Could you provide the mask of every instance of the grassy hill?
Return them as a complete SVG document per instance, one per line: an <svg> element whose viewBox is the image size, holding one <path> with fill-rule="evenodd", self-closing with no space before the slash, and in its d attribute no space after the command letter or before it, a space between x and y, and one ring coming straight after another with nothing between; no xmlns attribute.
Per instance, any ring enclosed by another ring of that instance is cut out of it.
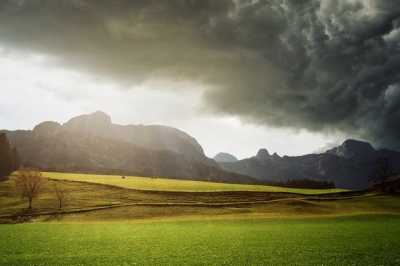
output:
<svg viewBox="0 0 400 266"><path fill-rule="evenodd" d="M134 176L126 176L124 180L122 176L110 175L78 174L72 173L43 172L43 176L53 179L73 181L89 182L94 183L116 186L125 188L143 190L168 191L201 192L235 191L247 191L270 192L281 192L305 194L313 195L320 194L343 192L343 189L307 189L289 188L273 186L220 183L171 179L142 177Z"/></svg>
<svg viewBox="0 0 400 266"><path fill-rule="evenodd" d="M266 186L244 185L164 179L156 179L140 177L127 177L123 179L119 176L109 176L60 173L43 173L49 179L44 185L38 198L34 200L32 213L26 213L27 202L16 195L12 176L8 181L0 182L0 220L17 220L26 217L35 220L41 220L90 221L152 219L200 217L205 218L231 217L236 218L250 217L303 216L325 216L371 214L377 213L384 214L395 214L400 213L400 201L398 197L382 194L372 194L361 192L337 192L338 190L308 190ZM59 210L54 186L56 185L65 191L66 197L63 210Z"/></svg>

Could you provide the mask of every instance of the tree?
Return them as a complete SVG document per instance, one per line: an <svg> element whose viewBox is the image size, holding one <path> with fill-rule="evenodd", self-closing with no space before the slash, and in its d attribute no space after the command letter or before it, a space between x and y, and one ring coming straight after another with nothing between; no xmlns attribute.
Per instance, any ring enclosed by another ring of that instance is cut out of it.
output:
<svg viewBox="0 0 400 266"><path fill-rule="evenodd" d="M20 160L18 152L16 148L11 148L11 146L5 133L0 133L0 179L7 176L14 171L18 169L19 169L20 164Z"/></svg>
<svg viewBox="0 0 400 266"><path fill-rule="evenodd" d="M12 153L9 142L7 138L6 134L2 133L0 135L0 178L3 177L8 176L13 170L13 158Z"/></svg>
<svg viewBox="0 0 400 266"><path fill-rule="evenodd" d="M15 147L11 150L12 160L12 170L15 171L19 169L20 167L21 162L20 161L20 157L16 147Z"/></svg>
<svg viewBox="0 0 400 266"><path fill-rule="evenodd" d="M41 172L35 169L21 169L17 174L15 178L15 185L17 190L21 197L28 200L28 209L31 210L32 208L32 203L33 199L37 197L40 193L43 184L45 180L42 176Z"/></svg>
<svg viewBox="0 0 400 266"><path fill-rule="evenodd" d="M58 206L60 210L64 207L66 199L66 190L61 187L56 183L55 182L54 188L54 192L55 192L58 203Z"/></svg>

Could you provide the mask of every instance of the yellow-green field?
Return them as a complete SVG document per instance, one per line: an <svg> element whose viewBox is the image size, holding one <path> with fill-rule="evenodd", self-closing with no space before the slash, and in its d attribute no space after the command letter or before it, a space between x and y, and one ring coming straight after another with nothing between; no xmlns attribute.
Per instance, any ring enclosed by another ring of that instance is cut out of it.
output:
<svg viewBox="0 0 400 266"><path fill-rule="evenodd" d="M14 183L14 177L0 183L0 222L18 222L27 219L35 221L72 221L76 222L87 221L95 222L116 221L129 221L163 219L231 219L254 218L335 216L369 214L400 214L400 198L389 195L385 195L356 192L346 192L339 194L304 195L300 194L251 191L193 192L173 191L138 190L89 182L79 182L54 179L50 179L42 185L40 194L33 202L33 210L27 213L27 200L18 196ZM55 185L64 190L66 198L61 211L58 207L58 203L55 191Z"/></svg>
<svg viewBox="0 0 400 266"><path fill-rule="evenodd" d="M343 192L343 189L307 189L289 188L273 186L236 184L221 183L197 181L182 180L159 178L153 178L133 176L127 176L124 180L122 176L110 175L80 174L72 173L43 172L43 176L52 179L73 181L88 182L115 186L125 188L141 190L162 191L202 192L240 191L269 192L278 192L295 193L309 195Z"/></svg>
<svg viewBox="0 0 400 266"><path fill-rule="evenodd" d="M33 200L33 210L27 210L27 201L18 196L13 177L0 183L0 223L9 223L0 226L0 265L304 265L399 265L400 199L399 195L367 192L347 192L335 194L319 194L328 190L304 190L262 186L253 186L130 177L71 174L43 173L48 179L43 182L39 196ZM59 209L55 189L56 185L66 193L63 208ZM319 195L292 194L284 192L311 193Z"/></svg>

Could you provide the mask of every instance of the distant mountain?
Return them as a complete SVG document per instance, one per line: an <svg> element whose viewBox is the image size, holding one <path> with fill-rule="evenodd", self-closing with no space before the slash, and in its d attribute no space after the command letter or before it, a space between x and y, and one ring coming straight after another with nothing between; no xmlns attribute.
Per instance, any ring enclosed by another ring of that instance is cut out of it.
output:
<svg viewBox="0 0 400 266"><path fill-rule="evenodd" d="M239 160L234 156L233 155L228 153L220 152L212 159L218 163L226 163L235 162Z"/></svg>
<svg viewBox="0 0 400 266"><path fill-rule="evenodd" d="M372 146L370 143L366 142L349 139L350 140L346 140L342 145L329 150L325 153L329 153L346 159L367 160L373 159L376 155L376 151Z"/></svg>
<svg viewBox="0 0 400 266"><path fill-rule="evenodd" d="M225 182L254 183L255 179L226 171L220 168L215 161L206 157L202 148L196 140L184 132L177 129L163 126L123 125L113 124L110 117L102 111L75 117L64 124L49 121L41 123L31 130L5 131L12 145L19 150L22 165L57 171L66 171L125 174L204 180Z"/></svg>
<svg viewBox="0 0 400 266"><path fill-rule="evenodd" d="M63 125L63 128L72 133L78 133L82 135L88 136L92 135L113 140L127 142L146 149L153 150L165 150L183 154L188 158L203 161L208 161L207 163L216 165L213 161L208 159L204 154L203 150L199 143L192 137L184 132L175 128L156 125L147 126L139 125L122 125L112 124L111 119L107 114L98 111L94 113L75 117L71 119Z"/></svg>
<svg viewBox="0 0 400 266"><path fill-rule="evenodd" d="M281 157L276 154L270 155L266 149L259 150L256 156L235 162L219 163L225 170L256 178L261 181L286 182L290 180L295 180L310 179L334 182L337 187L351 189L364 189L369 186L370 180L378 176L381 170L383 161L390 168L391 173L400 173L400 152L388 150L375 150L370 143L350 139L345 141L342 145L320 154L311 154L293 157L287 156Z"/></svg>
<svg viewBox="0 0 400 266"><path fill-rule="evenodd" d="M321 184L334 182L337 187L351 189L363 189L369 186L370 180L380 175L382 167L389 168L391 174L400 173L400 152L383 149L377 151L370 143L348 139L341 145L322 153L291 157L286 155L282 157L275 153L271 155L267 149L260 149L254 157L238 160L232 155L225 153L218 154L214 160L207 157L199 143L192 137L186 133L177 129L165 126L121 125L114 124L109 116L101 111L75 117L62 125L56 122L47 121L39 124L32 130L3 131L11 144L11 153L19 154L19 159L22 165L41 168L47 170L132 175L138 175L237 183L310 183L306 180L324 181ZM3 140L1 145L6 147L8 142Z"/></svg>

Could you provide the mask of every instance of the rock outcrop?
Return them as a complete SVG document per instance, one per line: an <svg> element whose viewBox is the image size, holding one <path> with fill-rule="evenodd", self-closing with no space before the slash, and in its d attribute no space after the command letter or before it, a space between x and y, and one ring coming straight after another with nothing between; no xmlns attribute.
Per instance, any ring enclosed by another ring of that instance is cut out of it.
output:
<svg viewBox="0 0 400 266"><path fill-rule="evenodd" d="M224 163L235 162L239 160L234 156L233 155L228 153L220 152L213 158L214 160L215 161L219 163Z"/></svg>

